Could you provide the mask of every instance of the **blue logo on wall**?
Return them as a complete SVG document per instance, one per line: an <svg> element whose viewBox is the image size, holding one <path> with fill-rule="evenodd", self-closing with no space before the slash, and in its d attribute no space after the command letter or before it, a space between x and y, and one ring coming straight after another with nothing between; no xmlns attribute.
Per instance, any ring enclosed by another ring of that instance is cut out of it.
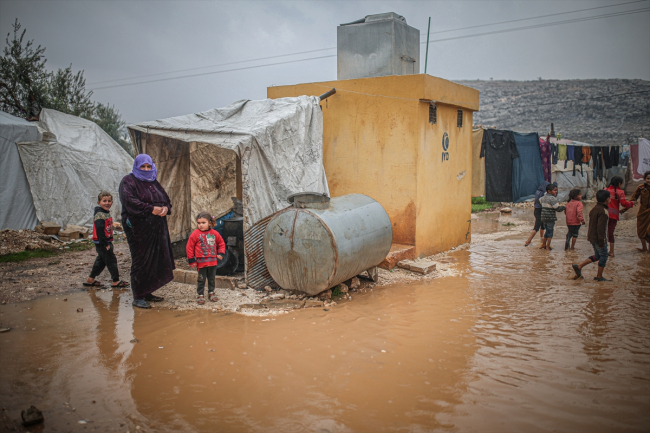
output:
<svg viewBox="0 0 650 433"><path fill-rule="evenodd" d="M442 146L443 150L442 155L442 161L448 161L449 159L449 154L447 151L449 147L449 138L447 133L446 132L443 134L442 141Z"/></svg>

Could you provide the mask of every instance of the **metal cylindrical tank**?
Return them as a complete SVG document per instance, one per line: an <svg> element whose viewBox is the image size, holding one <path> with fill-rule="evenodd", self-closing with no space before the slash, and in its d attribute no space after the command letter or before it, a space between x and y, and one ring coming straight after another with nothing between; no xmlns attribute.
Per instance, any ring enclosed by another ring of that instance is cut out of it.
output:
<svg viewBox="0 0 650 433"><path fill-rule="evenodd" d="M379 203L369 197L359 194L353 194L332 198L313 193L301 193L290 197L289 200L294 206L280 212L269 222L264 235L264 256L270 275L283 289L300 291L311 295L315 295L381 263L388 253L392 243L392 226L387 213Z"/></svg>

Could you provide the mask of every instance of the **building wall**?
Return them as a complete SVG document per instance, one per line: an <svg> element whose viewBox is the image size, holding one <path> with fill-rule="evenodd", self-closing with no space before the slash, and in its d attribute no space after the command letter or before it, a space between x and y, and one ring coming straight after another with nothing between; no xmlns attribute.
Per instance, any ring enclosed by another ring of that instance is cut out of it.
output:
<svg viewBox="0 0 650 433"><path fill-rule="evenodd" d="M418 162L417 195L416 256L425 256L441 252L470 241L471 196L472 178L472 111L463 109L463 127L457 127L457 111L460 107L437 104L437 124L428 123L428 104L421 104L420 115L421 136ZM443 148L443 139L448 139L448 148Z"/></svg>
<svg viewBox="0 0 650 433"><path fill-rule="evenodd" d="M393 243L415 245L418 255L434 254L465 242L471 207L471 164L471 140L472 110L478 109L478 91L427 75L405 75L270 87L267 92L269 98L289 97L303 95L320 95L335 86L337 93L322 102L324 121L324 164L332 197L352 193L366 194L379 202L386 210L393 224ZM420 100L438 100L438 124L432 126L428 121L428 103ZM441 142L444 131L450 136L450 161L441 162ZM446 100L464 106L464 128L456 128L456 105L446 105ZM464 170L466 175L459 181L455 177Z"/></svg>

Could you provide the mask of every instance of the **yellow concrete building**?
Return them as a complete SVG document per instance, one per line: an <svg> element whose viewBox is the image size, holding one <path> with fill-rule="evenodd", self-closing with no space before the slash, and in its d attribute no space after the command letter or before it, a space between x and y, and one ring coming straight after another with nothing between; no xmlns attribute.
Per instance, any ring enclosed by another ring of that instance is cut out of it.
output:
<svg viewBox="0 0 650 433"><path fill-rule="evenodd" d="M470 240L472 173L472 115L479 107L479 94L477 90L442 79L423 74L376 77L272 87L267 89L268 98L275 98L305 95L320 95L335 87L337 93L321 102L324 119L324 164L332 197L352 193L362 193L378 201L386 209L393 225L393 243L414 246L415 256L425 256L448 250Z"/></svg>

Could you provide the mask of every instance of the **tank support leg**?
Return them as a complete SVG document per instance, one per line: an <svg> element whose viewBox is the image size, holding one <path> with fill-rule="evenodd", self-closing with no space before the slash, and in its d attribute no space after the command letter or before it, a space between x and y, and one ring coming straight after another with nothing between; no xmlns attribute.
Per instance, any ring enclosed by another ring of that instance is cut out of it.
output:
<svg viewBox="0 0 650 433"><path fill-rule="evenodd" d="M378 282L379 278L378 271L378 267L375 266L367 270L368 275L370 279L374 282Z"/></svg>

